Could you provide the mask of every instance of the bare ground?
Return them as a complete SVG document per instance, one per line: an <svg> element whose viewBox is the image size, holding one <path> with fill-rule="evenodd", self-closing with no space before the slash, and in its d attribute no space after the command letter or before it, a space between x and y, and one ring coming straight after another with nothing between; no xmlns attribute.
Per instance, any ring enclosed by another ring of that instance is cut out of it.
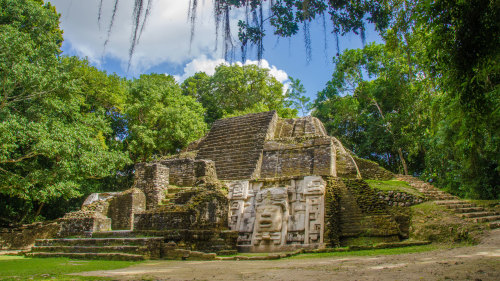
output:
<svg viewBox="0 0 500 281"><path fill-rule="evenodd" d="M394 255L363 257L333 257L255 261L151 261L124 269L78 273L78 275L108 277L118 280L135 280L139 279L154 280L317 280L472 280L477 281L500 280L500 228L489 232L482 240L481 244L471 247L464 247L419 253Z"/></svg>

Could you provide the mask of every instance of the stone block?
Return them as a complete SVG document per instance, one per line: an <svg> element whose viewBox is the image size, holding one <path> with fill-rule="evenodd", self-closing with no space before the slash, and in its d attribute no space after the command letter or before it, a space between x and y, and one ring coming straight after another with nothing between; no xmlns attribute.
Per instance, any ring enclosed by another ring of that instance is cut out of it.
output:
<svg viewBox="0 0 500 281"><path fill-rule="evenodd" d="M160 163L139 163L135 165L135 176L134 187L139 189L143 191L146 197L146 208L150 209L154 208L160 204L163 200L169 184L169 168L165 166Z"/></svg>
<svg viewBox="0 0 500 281"><path fill-rule="evenodd" d="M109 204L108 211L108 216L112 222L112 230L133 230L134 214L139 213L145 211L146 207L146 198L144 194L140 189L136 188L132 188L112 198Z"/></svg>

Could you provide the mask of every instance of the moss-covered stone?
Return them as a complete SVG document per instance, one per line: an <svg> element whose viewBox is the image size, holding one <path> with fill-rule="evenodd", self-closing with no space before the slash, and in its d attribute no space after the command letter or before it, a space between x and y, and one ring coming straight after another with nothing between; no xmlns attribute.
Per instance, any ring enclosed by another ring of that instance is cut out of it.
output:
<svg viewBox="0 0 500 281"><path fill-rule="evenodd" d="M389 180L393 178L394 178L394 174L377 164L377 163L370 160L364 159L355 156L353 157L360 171L361 175L363 179L380 180Z"/></svg>

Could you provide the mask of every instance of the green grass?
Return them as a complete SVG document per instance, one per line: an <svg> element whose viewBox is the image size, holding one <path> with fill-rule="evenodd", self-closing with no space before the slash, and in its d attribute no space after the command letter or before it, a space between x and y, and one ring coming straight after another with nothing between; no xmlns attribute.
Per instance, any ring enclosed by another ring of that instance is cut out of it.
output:
<svg viewBox="0 0 500 281"><path fill-rule="evenodd" d="M379 181L381 180L365 180L368 184L372 188L384 191L390 191L403 192L414 195L419 197L423 196L421 193L409 185L407 182L395 180Z"/></svg>
<svg viewBox="0 0 500 281"><path fill-rule="evenodd" d="M28 279L43 280L95 280L95 277L69 276L65 274L88 271L103 270L109 270L127 267L141 262L121 261L91 260L75 260L67 258L27 258L19 256L0 256L0 280L24 280ZM99 277L99 281L106 279Z"/></svg>
<svg viewBox="0 0 500 281"><path fill-rule="evenodd" d="M495 210L500 211L500 200L475 200L465 199L468 201L479 206L495 209Z"/></svg>
<svg viewBox="0 0 500 281"><path fill-rule="evenodd" d="M442 243L457 244L461 243L468 244L477 244L486 226L465 220L461 218L451 210L443 206L438 205L433 202L426 202L411 207L412 212L411 229L410 238L417 240L421 240L430 241L434 243Z"/></svg>
<svg viewBox="0 0 500 281"><path fill-rule="evenodd" d="M320 258L333 257L356 256L367 256L388 255L392 255L412 253L417 253L430 251L447 248L447 246L443 245L431 245L415 246L396 248L382 249L354 251L338 252L314 253L301 254L296 256L293 256L287 259L297 259Z"/></svg>

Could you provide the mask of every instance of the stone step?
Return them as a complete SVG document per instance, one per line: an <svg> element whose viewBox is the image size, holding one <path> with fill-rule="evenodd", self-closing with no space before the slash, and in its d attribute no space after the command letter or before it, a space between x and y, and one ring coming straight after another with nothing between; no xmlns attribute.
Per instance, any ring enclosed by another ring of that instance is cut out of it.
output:
<svg viewBox="0 0 500 281"><path fill-rule="evenodd" d="M189 187L173 187L169 186L167 189L168 193L166 194L172 194L174 195L179 192L183 191L187 191L193 188Z"/></svg>
<svg viewBox="0 0 500 281"><path fill-rule="evenodd" d="M491 222L495 221L500 220L500 215L493 215L495 216L490 216L482 217L472 218L471 220L477 223L490 222Z"/></svg>
<svg viewBox="0 0 500 281"><path fill-rule="evenodd" d="M148 237L146 238L72 238L50 239L38 239L34 242L36 246L73 246L71 245L80 246L111 246L134 245L143 246L148 244L152 242L159 242L163 241L163 237Z"/></svg>
<svg viewBox="0 0 500 281"><path fill-rule="evenodd" d="M461 204L448 204L450 205L443 204L439 204L442 206L447 207L445 208L456 210L454 209L471 208L477 207L475 205L468 203L463 203Z"/></svg>
<svg viewBox="0 0 500 281"><path fill-rule="evenodd" d="M452 206L453 211L457 213L466 213L481 212L485 210L483 207L458 207Z"/></svg>
<svg viewBox="0 0 500 281"><path fill-rule="evenodd" d="M498 220L496 221L490 222L489 225L490 229L495 229L500 228L500 220Z"/></svg>
<svg viewBox="0 0 500 281"><path fill-rule="evenodd" d="M141 246L33 246L31 252L60 253L125 253L130 254L141 255L145 250L145 248Z"/></svg>
<svg viewBox="0 0 500 281"><path fill-rule="evenodd" d="M91 233L90 239L91 238L148 238L144 236L151 236L151 238L159 238L159 236L157 235L146 235L145 233L128 230L115 230L113 231L107 231L95 232Z"/></svg>
<svg viewBox="0 0 500 281"><path fill-rule="evenodd" d="M435 204L440 205L449 205L464 204L465 201L457 200L444 200L440 201L436 201Z"/></svg>
<svg viewBox="0 0 500 281"><path fill-rule="evenodd" d="M495 212L473 212L471 213L463 213L458 215L462 217L463 218L474 218L485 217L494 216L498 214Z"/></svg>
<svg viewBox="0 0 500 281"><path fill-rule="evenodd" d="M176 194L177 193L168 193L166 194L165 195L165 199L167 200L175 198Z"/></svg>
<svg viewBox="0 0 500 281"><path fill-rule="evenodd" d="M75 253L53 252L31 252L24 254L28 257L44 258L61 257L66 257L74 259L91 259L114 260L119 260L138 261L145 260L145 257L141 255L130 254L120 253Z"/></svg>

